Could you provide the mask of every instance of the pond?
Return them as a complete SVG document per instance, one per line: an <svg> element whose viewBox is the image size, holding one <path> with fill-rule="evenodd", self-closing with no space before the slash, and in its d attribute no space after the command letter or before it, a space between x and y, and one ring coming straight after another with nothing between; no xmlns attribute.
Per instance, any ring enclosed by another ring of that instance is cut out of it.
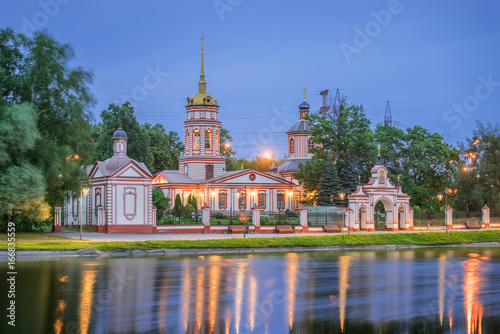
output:
<svg viewBox="0 0 500 334"><path fill-rule="evenodd" d="M18 260L16 291L16 329L8 328L4 317L1 326L3 333L296 333L500 333L500 250L480 248L441 248L398 251L359 251L187 257L30 260ZM7 292L5 273L2 273L1 290ZM7 298L1 298L2 310L7 308Z"/></svg>

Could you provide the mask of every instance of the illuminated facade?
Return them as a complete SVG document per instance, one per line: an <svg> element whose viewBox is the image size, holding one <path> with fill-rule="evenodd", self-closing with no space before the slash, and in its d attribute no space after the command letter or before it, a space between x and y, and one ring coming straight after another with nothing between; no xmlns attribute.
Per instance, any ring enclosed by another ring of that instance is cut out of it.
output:
<svg viewBox="0 0 500 334"><path fill-rule="evenodd" d="M88 193L82 196L82 204L78 196L69 196L65 203L65 224L70 225L79 225L81 216L83 225L98 232L117 233L156 233L156 219L152 201L152 182L153 176L144 163L137 162L127 156L127 135L124 130L119 129L113 133L113 156L105 161L98 161L92 166L86 168L91 186Z"/></svg>
<svg viewBox="0 0 500 334"><path fill-rule="evenodd" d="M272 166L269 172L263 172L252 169L244 169L236 171L226 171L226 158L220 154L220 133L219 108L218 101L206 91L206 84L204 70L203 47L202 43L201 66L200 79L198 83L198 92L191 97L187 98L186 113L186 119L184 123L185 153L183 157L179 158L179 170L163 170L156 174L152 186L162 189L165 194L172 199L172 206L178 194L185 204L189 195L197 197L199 207L206 204L210 207L211 211L218 211L230 213L247 212L254 208L271 213L294 209L298 207L297 196L297 184L292 182L291 175L280 173L276 167ZM303 118L309 111L309 105L304 101L299 107L301 111L301 122L306 122ZM299 144L300 130L292 135L297 138L297 152L302 151L300 142Z"/></svg>

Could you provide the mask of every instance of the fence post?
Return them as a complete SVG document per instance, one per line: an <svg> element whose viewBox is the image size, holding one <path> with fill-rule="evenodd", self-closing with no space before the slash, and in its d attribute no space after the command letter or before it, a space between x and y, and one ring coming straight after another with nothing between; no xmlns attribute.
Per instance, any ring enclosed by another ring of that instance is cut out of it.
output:
<svg viewBox="0 0 500 334"><path fill-rule="evenodd" d="M107 230L104 219L105 214L104 210L104 206L98 206L97 208L98 212L97 219L98 221L97 232L104 233L108 232L107 231Z"/></svg>
<svg viewBox="0 0 500 334"><path fill-rule="evenodd" d="M299 208L299 218L300 224L301 224L303 229L303 233L307 233L309 232L308 227L308 221L307 214L308 216L308 211L307 207L303 206Z"/></svg>
<svg viewBox="0 0 500 334"><path fill-rule="evenodd" d="M260 233L261 229L260 222L260 210L255 204L255 206L251 208L252 220L252 224L254 225L255 229L255 233Z"/></svg>
<svg viewBox="0 0 500 334"><path fill-rule="evenodd" d="M55 207L54 214L54 224L52 230L53 233L61 233L61 207Z"/></svg>
<svg viewBox="0 0 500 334"><path fill-rule="evenodd" d="M154 206L152 206L152 221L153 233L157 233L157 208Z"/></svg>
<svg viewBox="0 0 500 334"><path fill-rule="evenodd" d="M485 203L485 205L482 209L482 220L483 228L490 228L490 209Z"/></svg>
<svg viewBox="0 0 500 334"><path fill-rule="evenodd" d="M445 210L445 217L448 230L453 229L453 215L452 217L453 210L449 205Z"/></svg>
<svg viewBox="0 0 500 334"><path fill-rule="evenodd" d="M209 233L211 232L210 221L210 207L205 203L202 207L202 222L204 226L204 233Z"/></svg>

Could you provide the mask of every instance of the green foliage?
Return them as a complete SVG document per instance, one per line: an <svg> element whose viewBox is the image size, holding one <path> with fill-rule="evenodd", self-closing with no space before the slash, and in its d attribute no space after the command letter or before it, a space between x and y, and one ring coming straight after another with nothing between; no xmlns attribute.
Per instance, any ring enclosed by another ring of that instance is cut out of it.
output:
<svg viewBox="0 0 500 334"><path fill-rule="evenodd" d="M312 159L308 160L303 164L299 164L299 169L292 176L299 181L299 182L304 188L307 195L303 199L301 202L306 205L311 205L315 203L317 199L317 191L319 188L319 182L320 178L326 167L327 161L315 155Z"/></svg>
<svg viewBox="0 0 500 334"><path fill-rule="evenodd" d="M33 109L27 105L14 105L8 106L4 101L0 101L0 138L0 214L6 217L6 222L13 220L12 214L22 215L26 219L30 221L42 221L50 218L50 209L45 199L46 183L44 177L43 170L37 166L32 156L36 143L40 136L36 126L36 115Z"/></svg>
<svg viewBox="0 0 500 334"><path fill-rule="evenodd" d="M336 161L339 173L343 173L343 169L349 164L355 164L349 168L360 172L364 179L368 179L370 170L373 166L376 160L376 154L377 152L373 133L370 128L370 122L366 116L362 106L348 105L344 99L339 109L339 113L336 119L331 118L324 119L320 114L310 114L308 120L313 123L312 138L314 142L322 145L311 149L312 152L324 159L332 155Z"/></svg>
<svg viewBox="0 0 500 334"><path fill-rule="evenodd" d="M325 206L332 205L331 200L331 195L336 196L342 189L340 180L338 174L337 167L332 159L328 159L326 163L325 168L321 174L319 181L319 190L318 194L317 203L319 205Z"/></svg>
<svg viewBox="0 0 500 334"><path fill-rule="evenodd" d="M145 129L141 127L134 114L134 108L128 101L120 106L114 104L110 104L107 110L101 111L101 123L94 126L93 134L96 145L96 150L94 156L94 161L102 161L111 157L113 153L112 135L118 128L122 128L126 132L128 137L127 144L127 155L136 161L145 163L150 171L155 171L153 166L154 158L150 148L151 139Z"/></svg>
<svg viewBox="0 0 500 334"><path fill-rule="evenodd" d="M184 149L184 144L181 142L177 133L173 131L166 132L162 124L158 124L152 125L148 123L142 124L142 129L147 133L150 138L150 149L153 156L152 171L161 171L166 169L175 170L179 169L178 163L178 159L181 155Z"/></svg>
<svg viewBox="0 0 500 334"><path fill-rule="evenodd" d="M373 133L370 129L370 123L363 110L363 106L347 105L344 99L339 109L339 113L337 119L329 118L324 119L319 114L310 114L307 119L313 124L312 137L314 142L322 145L311 149L314 154L313 158L300 166L294 176L305 189L306 193L302 204L313 204L320 189L319 182L327 163L327 159L331 157L335 160L337 172L341 183L338 188L337 193L340 189L354 191L358 182L358 175L362 175L362 180L368 180L369 172L375 163L376 149ZM320 202L326 205L326 192Z"/></svg>
<svg viewBox="0 0 500 334"><path fill-rule="evenodd" d="M86 176L80 167L91 163L93 145L89 140L91 127L89 121L91 116L89 109L94 103L89 86L92 81L92 74L79 67L71 68L69 64L75 56L70 45L61 44L45 33L37 32L29 37L15 33L10 29L0 30L0 83L1 105L25 105L18 108L28 108L29 104L34 110L37 131L25 131L17 134L25 136L26 145L31 146L34 139L34 146L23 156L24 163L32 165L42 173L46 192L45 200L50 206L62 203L64 191L79 192L81 179ZM26 121L30 117L25 109L22 114Z"/></svg>
<svg viewBox="0 0 500 334"><path fill-rule="evenodd" d="M175 198L174 207L172 211L172 214L176 216L182 215L181 214L182 210L184 206L183 206L180 194L177 194Z"/></svg>
<svg viewBox="0 0 500 334"><path fill-rule="evenodd" d="M397 182L398 176L402 177L400 181L404 191L411 196L410 204L417 206L422 210L439 210L439 205L435 200L437 193L444 191L446 187L450 185L454 173L453 161L457 161L459 155L458 151L445 142L443 138L437 133L431 133L418 125L405 131L390 126L378 125L375 131L375 140L381 145L381 154L385 159L385 165L388 169L389 177L393 183Z"/></svg>
<svg viewBox="0 0 500 334"><path fill-rule="evenodd" d="M186 205L182 207L181 212L181 216L184 218L192 218L192 213L196 212L192 204L191 203L187 203Z"/></svg>
<svg viewBox="0 0 500 334"><path fill-rule="evenodd" d="M478 210L486 204L493 210L500 210L500 128L498 124L484 124L478 121L476 127L473 133L473 138L468 139L467 142L461 145L461 152L463 156L472 153L476 157L469 160L471 170L464 171L462 168L468 161L462 161L457 167L457 175L454 186L457 190L454 200L454 209L461 210Z"/></svg>
<svg viewBox="0 0 500 334"><path fill-rule="evenodd" d="M153 204L157 209L157 215L156 213L157 220L161 220L167 213L170 208L171 204L171 199L165 195L161 189L159 188L153 188L152 193L152 198Z"/></svg>
<svg viewBox="0 0 500 334"><path fill-rule="evenodd" d="M158 225L176 224L179 223L179 218L175 216L171 215L167 216L165 216L161 217L158 223Z"/></svg>

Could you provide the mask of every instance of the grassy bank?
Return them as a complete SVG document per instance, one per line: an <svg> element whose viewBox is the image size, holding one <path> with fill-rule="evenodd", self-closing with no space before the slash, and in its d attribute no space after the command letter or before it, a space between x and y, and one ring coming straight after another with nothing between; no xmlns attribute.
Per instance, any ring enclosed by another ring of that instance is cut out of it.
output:
<svg viewBox="0 0 500 334"><path fill-rule="evenodd" d="M483 231L452 232L398 233L372 234L357 234L345 235L345 240L341 235L278 237L280 238L252 238L251 234L246 240L242 236L232 239L199 240L157 241L115 242L94 242L60 237L39 233L20 233L16 235L16 250L49 250L53 251L62 250L74 250L92 248L103 251L128 250L171 249L194 249L247 248L258 248L267 247L271 248L288 247L314 247L340 245L352 246L369 245L403 244L420 245L441 245L463 243L500 241L500 231L496 230ZM5 235L0 235L0 250L7 250L7 239Z"/></svg>

